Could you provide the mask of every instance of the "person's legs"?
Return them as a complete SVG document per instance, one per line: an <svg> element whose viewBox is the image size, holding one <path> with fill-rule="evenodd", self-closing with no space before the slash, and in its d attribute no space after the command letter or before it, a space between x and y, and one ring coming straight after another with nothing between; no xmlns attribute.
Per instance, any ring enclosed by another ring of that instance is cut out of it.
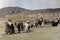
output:
<svg viewBox="0 0 60 40"><path fill-rule="evenodd" d="M18 29L18 33L20 33L20 26Z"/></svg>

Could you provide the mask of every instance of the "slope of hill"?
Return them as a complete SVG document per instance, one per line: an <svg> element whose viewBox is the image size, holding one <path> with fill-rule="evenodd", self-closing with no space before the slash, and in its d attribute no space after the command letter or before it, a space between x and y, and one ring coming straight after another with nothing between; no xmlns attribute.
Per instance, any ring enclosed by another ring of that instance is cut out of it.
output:
<svg viewBox="0 0 60 40"><path fill-rule="evenodd" d="M0 17L4 17L5 15L16 14L24 13L28 13L32 11L30 10L29 10L17 7L7 7L0 9Z"/></svg>
<svg viewBox="0 0 60 40"><path fill-rule="evenodd" d="M34 10L30 10L18 7L7 7L0 9L0 17L4 17L5 15L16 14L28 13L29 14L36 13L45 12L49 12L47 13L52 12L60 12L60 8L52 9L42 9Z"/></svg>

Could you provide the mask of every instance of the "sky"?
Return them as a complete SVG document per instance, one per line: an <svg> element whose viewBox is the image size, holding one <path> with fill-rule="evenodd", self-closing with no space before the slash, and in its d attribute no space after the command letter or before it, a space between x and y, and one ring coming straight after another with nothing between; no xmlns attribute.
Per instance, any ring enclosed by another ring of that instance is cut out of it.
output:
<svg viewBox="0 0 60 40"><path fill-rule="evenodd" d="M40 9L53 8L60 8L60 0L0 0L0 8L12 6L11 7L13 6L14 7L20 7L33 10Z"/></svg>

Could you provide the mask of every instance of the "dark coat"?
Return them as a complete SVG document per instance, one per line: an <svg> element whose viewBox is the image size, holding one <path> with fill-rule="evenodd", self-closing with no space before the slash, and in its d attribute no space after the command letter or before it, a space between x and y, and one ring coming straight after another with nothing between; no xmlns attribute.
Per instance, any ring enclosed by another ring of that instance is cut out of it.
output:
<svg viewBox="0 0 60 40"><path fill-rule="evenodd" d="M58 22L52 21L52 26L58 26Z"/></svg>
<svg viewBox="0 0 60 40"><path fill-rule="evenodd" d="M18 32L19 34L21 30L22 32L23 28L24 30L23 23L18 23L17 28L18 28Z"/></svg>
<svg viewBox="0 0 60 40"><path fill-rule="evenodd" d="M10 24L6 23L6 27L5 31L7 35L8 33L11 34L15 32L14 29L14 28L13 24L9 25Z"/></svg>

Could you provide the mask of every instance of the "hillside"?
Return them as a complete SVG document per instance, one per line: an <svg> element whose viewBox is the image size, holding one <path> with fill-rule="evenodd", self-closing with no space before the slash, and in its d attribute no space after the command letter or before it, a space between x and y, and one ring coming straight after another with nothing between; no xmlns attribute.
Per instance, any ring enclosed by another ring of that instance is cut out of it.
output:
<svg viewBox="0 0 60 40"><path fill-rule="evenodd" d="M0 17L4 17L5 15L16 14L24 13L28 13L32 11L30 10L29 10L17 7L7 7L0 9Z"/></svg>
<svg viewBox="0 0 60 40"><path fill-rule="evenodd" d="M30 10L18 7L7 7L0 9L0 17L4 17L5 15L16 14L29 13L27 14L38 13L43 12L41 13L45 12L49 12L47 13L52 12L60 12L60 8L52 9L42 9L34 10Z"/></svg>

